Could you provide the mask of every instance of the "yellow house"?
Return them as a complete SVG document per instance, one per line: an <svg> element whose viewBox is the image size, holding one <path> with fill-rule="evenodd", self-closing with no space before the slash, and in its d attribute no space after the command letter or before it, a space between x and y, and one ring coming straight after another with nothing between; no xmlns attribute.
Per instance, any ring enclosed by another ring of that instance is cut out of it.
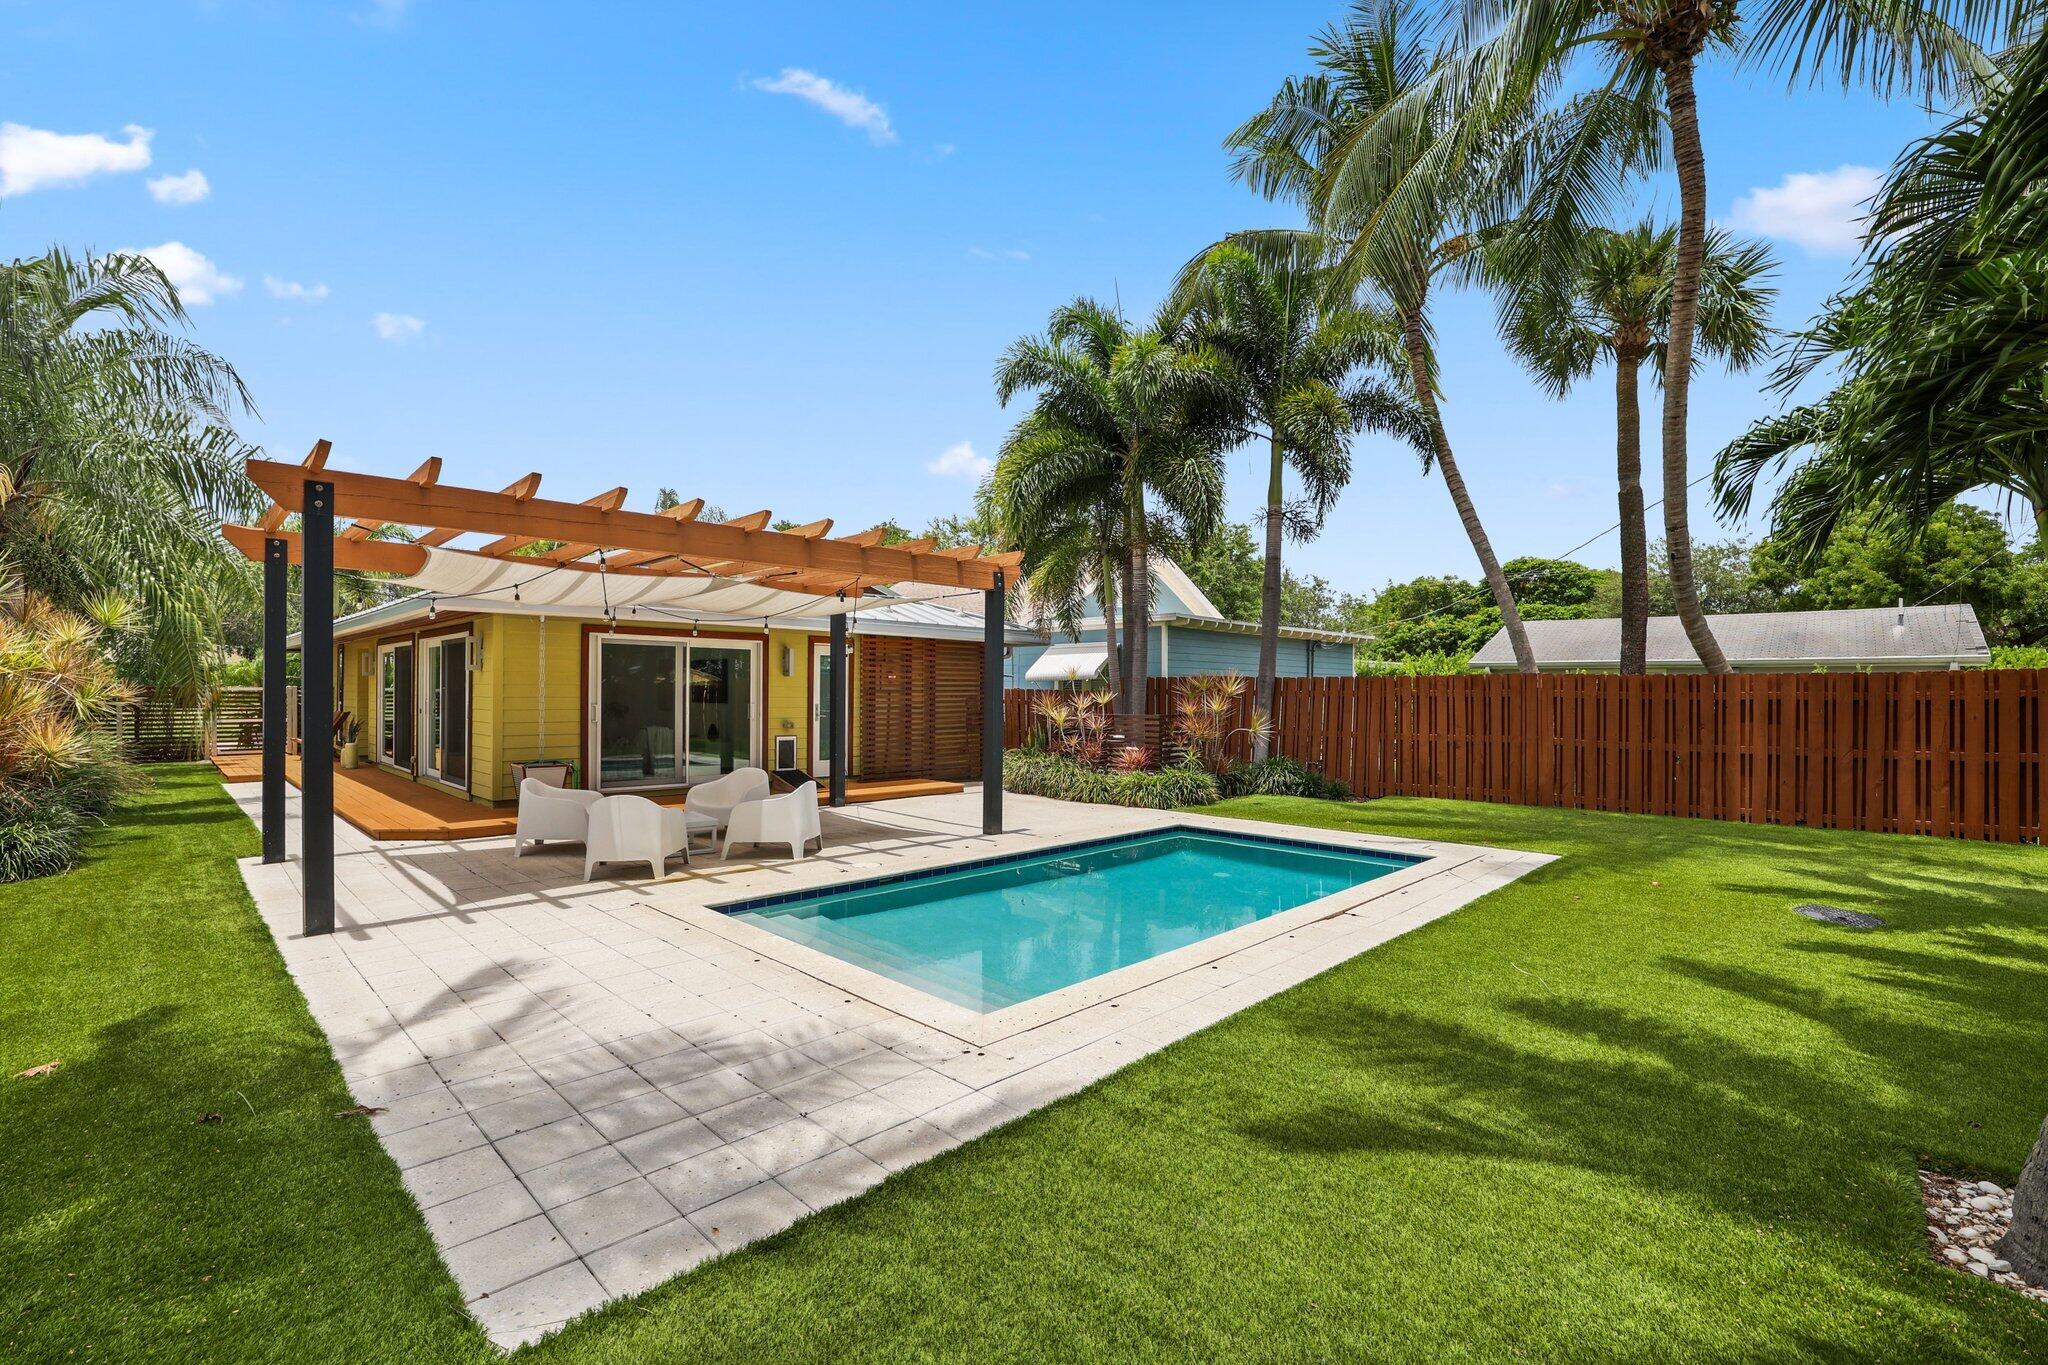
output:
<svg viewBox="0 0 2048 1365"><path fill-rule="evenodd" d="M360 761L485 805L516 801L515 764L567 763L572 784L610 791L670 792L743 766L803 770L823 781L830 769L828 619L678 621L634 614L514 609L418 594L336 620L336 704L358 721ZM912 777L965 781L980 777L981 618L939 602L884 600L849 615L851 779L868 781ZM1037 638L1020 630L1016 644Z"/></svg>

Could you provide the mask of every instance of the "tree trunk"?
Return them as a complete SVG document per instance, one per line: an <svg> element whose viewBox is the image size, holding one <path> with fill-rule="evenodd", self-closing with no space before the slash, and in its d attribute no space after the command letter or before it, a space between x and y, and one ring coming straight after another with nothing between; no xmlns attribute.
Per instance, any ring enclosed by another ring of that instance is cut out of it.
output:
<svg viewBox="0 0 2048 1365"><path fill-rule="evenodd" d="M1273 716L1282 588L1283 472L1283 450L1277 436L1271 442L1269 485L1265 513L1265 555L1262 585L1259 644L1255 688L1255 708L1267 717ZM1269 754L1270 734L1259 728L1252 738L1252 761L1263 761Z"/></svg>
<svg viewBox="0 0 2048 1365"><path fill-rule="evenodd" d="M1120 699L1122 694L1122 672L1119 648L1120 634L1115 615L1120 606L1120 595L1116 589L1116 578L1119 571L1113 560L1105 557L1098 571L1098 602L1104 622L1106 655L1105 666L1107 687L1112 697Z"/></svg>
<svg viewBox="0 0 2048 1365"><path fill-rule="evenodd" d="M1641 479L1641 453L1639 371L1644 358L1640 349L1617 350L1616 365L1618 503L1619 508L1622 588L1619 670L1622 675L1641 675L1647 672L1647 625L1650 603L1644 498Z"/></svg>
<svg viewBox="0 0 2048 1365"><path fill-rule="evenodd" d="M1139 562L1134 554L1124 556L1124 586L1121 605L1124 613L1124 688L1116 696L1116 712L1125 716L1145 710L1145 675L1136 672L1130 664L1130 652L1137 648L1138 639L1137 616L1143 597L1139 591Z"/></svg>
<svg viewBox="0 0 2048 1365"><path fill-rule="evenodd" d="M1708 626L1695 581L1689 525L1688 403L1698 297L1706 236L1706 181L1690 55L1671 60L1662 68L1681 204L1670 308L1662 414L1663 500L1667 550L1675 609L1706 672L1723 674L1733 671Z"/></svg>
<svg viewBox="0 0 2048 1365"><path fill-rule="evenodd" d="M2037 1283L2048 1282L2048 1121L2044 1121L2041 1132L2025 1164L2013 1194L2013 1219L2009 1231L1995 1246L1997 1254L2012 1264L2015 1270Z"/></svg>
<svg viewBox="0 0 2048 1365"><path fill-rule="evenodd" d="M1134 495L1129 534L1131 553L1131 579L1126 610L1127 660L1125 715L1143 715L1146 711L1149 669L1149 627L1150 575L1142 487Z"/></svg>
<svg viewBox="0 0 2048 1365"><path fill-rule="evenodd" d="M1537 672L1536 661L1511 588L1483 528L1456 462L1437 405L1429 370L1427 343L1421 324L1420 304L1402 312L1402 325L1416 398L1424 414L1434 457L1499 610L1520 672L1531 675Z"/></svg>

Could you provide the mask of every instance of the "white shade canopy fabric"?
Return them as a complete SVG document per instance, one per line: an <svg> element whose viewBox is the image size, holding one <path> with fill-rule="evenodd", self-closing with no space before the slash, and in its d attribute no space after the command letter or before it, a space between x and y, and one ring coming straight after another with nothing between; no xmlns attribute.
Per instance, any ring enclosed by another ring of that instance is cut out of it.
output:
<svg viewBox="0 0 2048 1365"><path fill-rule="evenodd" d="M680 576L599 572L553 565L544 560L501 559L430 547L422 570L403 580L407 586L464 607L510 609L515 601L530 609L554 608L567 613L597 613L631 607L668 612L693 618L716 616L755 620L778 617L820 617L854 611L864 603L856 593L841 597L786 591L742 580L711 576Z"/></svg>
<svg viewBox="0 0 2048 1365"><path fill-rule="evenodd" d="M1026 679L1032 681L1075 681L1094 677L1104 670L1108 656L1107 644L1097 642L1054 644L1027 668Z"/></svg>

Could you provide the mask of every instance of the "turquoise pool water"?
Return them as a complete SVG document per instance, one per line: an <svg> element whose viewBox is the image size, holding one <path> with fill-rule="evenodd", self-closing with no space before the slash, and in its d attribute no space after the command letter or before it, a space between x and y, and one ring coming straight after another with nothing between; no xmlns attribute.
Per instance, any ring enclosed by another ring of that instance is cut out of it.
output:
<svg viewBox="0 0 2048 1365"><path fill-rule="evenodd" d="M736 918L973 1010L989 1012L1160 955L1402 869L1420 860L1399 855L1355 852L1302 842L1178 828L968 865L940 873L917 874L719 907Z"/></svg>

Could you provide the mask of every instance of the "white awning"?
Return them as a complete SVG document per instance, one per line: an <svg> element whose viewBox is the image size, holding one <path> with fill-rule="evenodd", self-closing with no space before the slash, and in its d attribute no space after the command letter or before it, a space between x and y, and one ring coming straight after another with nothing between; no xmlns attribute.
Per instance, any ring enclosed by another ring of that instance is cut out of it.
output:
<svg viewBox="0 0 2048 1365"><path fill-rule="evenodd" d="M718 577L593 572L552 565L543 560L500 559L430 547L422 571L403 580L407 586L434 596L447 608L462 610L512 609L514 602L529 609L557 608L569 612L595 613L632 607L682 619L717 617L748 619L827 616L858 610L863 599L786 591L741 580Z"/></svg>
<svg viewBox="0 0 2048 1365"><path fill-rule="evenodd" d="M1104 670L1108 657L1107 644L1082 642L1051 645L1029 668L1025 677L1031 681L1076 681L1094 677Z"/></svg>

